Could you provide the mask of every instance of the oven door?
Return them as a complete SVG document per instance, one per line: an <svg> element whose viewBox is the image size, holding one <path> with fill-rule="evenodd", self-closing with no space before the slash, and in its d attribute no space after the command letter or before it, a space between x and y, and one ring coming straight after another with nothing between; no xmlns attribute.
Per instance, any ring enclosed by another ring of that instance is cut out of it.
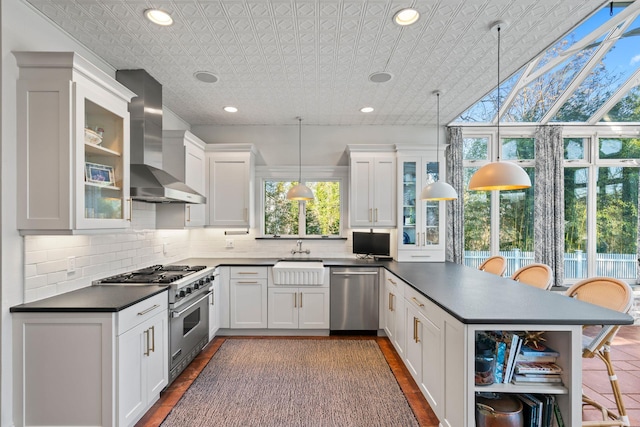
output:
<svg viewBox="0 0 640 427"><path fill-rule="evenodd" d="M208 330L209 316L208 299L211 293L210 291L201 296L194 302L188 304L186 308L179 307L175 309L171 309L170 316L170 372L184 360L186 364L179 369L180 373L186 366L200 351L208 339Z"/></svg>

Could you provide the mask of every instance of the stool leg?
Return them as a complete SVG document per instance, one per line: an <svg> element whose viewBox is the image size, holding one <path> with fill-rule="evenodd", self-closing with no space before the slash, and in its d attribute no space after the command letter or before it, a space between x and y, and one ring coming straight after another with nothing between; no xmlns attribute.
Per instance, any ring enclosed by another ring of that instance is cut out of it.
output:
<svg viewBox="0 0 640 427"><path fill-rule="evenodd" d="M596 352L597 356L604 362L607 369L615 401L619 415L619 419L624 422L624 426L630 426L629 422L618 381L613 366L610 356L610 346L609 343L603 345L601 349Z"/></svg>

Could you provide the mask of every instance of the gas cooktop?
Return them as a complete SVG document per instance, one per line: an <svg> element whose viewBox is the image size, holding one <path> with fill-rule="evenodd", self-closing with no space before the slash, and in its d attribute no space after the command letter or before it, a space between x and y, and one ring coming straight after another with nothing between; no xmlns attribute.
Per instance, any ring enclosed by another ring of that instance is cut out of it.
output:
<svg viewBox="0 0 640 427"><path fill-rule="evenodd" d="M206 268L206 266L169 265L154 265L149 267L134 271L120 274L102 279L99 282L103 284L112 283L119 283L123 284L130 283L171 283L181 279Z"/></svg>

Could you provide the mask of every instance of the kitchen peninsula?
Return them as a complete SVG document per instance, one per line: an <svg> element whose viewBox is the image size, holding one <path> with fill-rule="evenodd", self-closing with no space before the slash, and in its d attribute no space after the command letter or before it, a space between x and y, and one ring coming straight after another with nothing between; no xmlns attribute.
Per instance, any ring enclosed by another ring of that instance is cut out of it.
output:
<svg viewBox="0 0 640 427"><path fill-rule="evenodd" d="M412 263L384 262L348 259L324 259L324 267L343 266L373 266L382 268L384 282L381 286L381 316L385 331L390 316L399 316L390 339L443 425L454 426L472 426L474 422L475 394L480 389L474 386L474 343L476 331L498 330L519 331L545 331L549 345L561 352L558 362L563 368L563 386L537 386L532 392L532 387L507 384L496 384L484 387L481 391L498 391L507 393L534 392L556 394L566 425L574 425L580 420L581 378L581 325L630 324L634 322L630 316L588 304L453 263ZM221 259L191 258L180 262L216 267L220 270L233 267L271 267L278 260L270 259ZM59 305L65 294L48 299L15 307L11 311L32 312L45 311L46 304ZM233 334L233 329L227 329L224 334ZM16 334L15 339L21 340L20 334ZM223 279L221 286L228 286Z"/></svg>

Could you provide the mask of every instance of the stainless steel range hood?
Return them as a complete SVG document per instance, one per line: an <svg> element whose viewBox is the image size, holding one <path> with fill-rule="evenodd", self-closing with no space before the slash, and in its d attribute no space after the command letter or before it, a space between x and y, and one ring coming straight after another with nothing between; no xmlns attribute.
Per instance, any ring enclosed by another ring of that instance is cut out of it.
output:
<svg viewBox="0 0 640 427"><path fill-rule="evenodd" d="M130 120L130 194L132 199L148 202L159 203L188 203L201 204L206 203L206 198L170 174L162 170L162 86L150 75L143 69L137 70L117 70L116 79L125 86L137 94L129 104Z"/></svg>

